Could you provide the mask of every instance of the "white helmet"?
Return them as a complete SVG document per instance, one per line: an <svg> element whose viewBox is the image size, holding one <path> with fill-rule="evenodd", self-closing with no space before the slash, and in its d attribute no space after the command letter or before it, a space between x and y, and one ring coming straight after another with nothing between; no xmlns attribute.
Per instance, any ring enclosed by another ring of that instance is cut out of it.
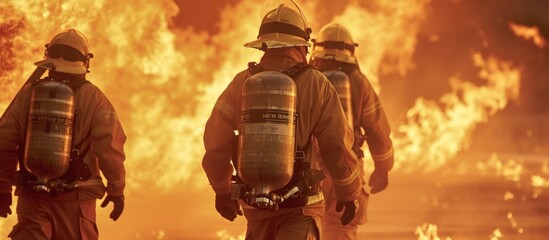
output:
<svg viewBox="0 0 549 240"><path fill-rule="evenodd" d="M310 46L309 41L311 31L308 27L304 16L299 7L291 0L266 0L261 9L261 14L262 20L257 40L245 44L244 47L254 48L262 50L269 48L277 48L295 46Z"/></svg>
<svg viewBox="0 0 549 240"><path fill-rule="evenodd" d="M88 72L89 63L89 59L93 57L88 48L88 41L82 33L74 29L68 29L54 36L48 45L46 43L45 59L34 63L40 67L44 67L59 72L75 74L83 74Z"/></svg>
<svg viewBox="0 0 549 240"><path fill-rule="evenodd" d="M312 40L314 44L312 53L312 57L315 58L329 59L353 64L357 63L354 53L356 48L359 45L354 42L350 33L345 27L337 23L331 23L324 26L320 31L317 39Z"/></svg>

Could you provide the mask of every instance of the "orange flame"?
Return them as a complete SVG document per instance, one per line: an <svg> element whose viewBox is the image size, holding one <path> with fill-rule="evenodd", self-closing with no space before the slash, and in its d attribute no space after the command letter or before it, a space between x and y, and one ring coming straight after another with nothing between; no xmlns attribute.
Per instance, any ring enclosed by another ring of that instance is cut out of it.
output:
<svg viewBox="0 0 549 240"><path fill-rule="evenodd" d="M477 163L477 167L480 172L484 172L492 174L503 177L504 180L509 181L515 182L519 183L524 172L524 167L516 160L512 158L505 161L503 161L499 158L497 154L493 154L486 162L481 162Z"/></svg>
<svg viewBox="0 0 549 240"><path fill-rule="evenodd" d="M531 184L533 187L540 188L549 188L549 179L544 178L543 176L537 175L532 175L531 178Z"/></svg>
<svg viewBox="0 0 549 240"><path fill-rule="evenodd" d="M492 240L497 240L503 238L504 236L500 229L498 228L497 228L489 235L489 239Z"/></svg>
<svg viewBox="0 0 549 240"><path fill-rule="evenodd" d="M416 235L418 236L417 240L443 240L441 239L447 240L451 240L451 238L449 237L443 238L438 236L438 226L434 224L426 223L416 227L415 234Z"/></svg>
<svg viewBox="0 0 549 240"><path fill-rule="evenodd" d="M546 41L542 36L537 26L533 26L531 27L513 23L511 22L509 26L516 36L520 37L526 40L531 40L536 46L540 48L544 48L546 44Z"/></svg>
<svg viewBox="0 0 549 240"><path fill-rule="evenodd" d="M89 38L91 52L96 56L92 59L89 79L103 90L117 110L128 136L126 148L127 184L130 195L148 189L159 191L170 191L184 183L187 188L199 187L207 184L200 166L200 160L203 154L202 139L203 127L216 99L237 72L243 69L248 61L258 60L262 52L242 47L244 42L255 39L260 20L258 1L244 0L223 10L219 23L219 34L210 35L189 29L173 29L170 25L170 19L179 11L172 1L154 1L136 0L129 4L125 2L89 1L0 1L2 61L0 77L2 90L0 97L0 111L4 111L19 87L34 68L32 63L42 58L45 44L53 35L67 28L77 28ZM363 52L360 56L363 67L373 80L379 71L390 71L380 65L386 54L397 63L394 71L402 72L411 67L410 59L414 49L415 33L402 29L409 23L417 32L423 5L411 0L400 3L389 3L380 1L380 9L389 8L376 14L357 5L350 5L339 18L357 33L355 37ZM361 26L351 18L363 13L369 15L372 22L369 26ZM315 2L308 2L302 6L306 16L314 16ZM2 223L1 230L4 237L14 222L13 216ZM318 30L321 26L309 18L310 26ZM396 11L405 7L414 11ZM370 30L360 34L364 28ZM404 42L406 47L398 49Z"/></svg>
<svg viewBox="0 0 549 240"><path fill-rule="evenodd" d="M245 68L248 61L259 60L262 52L242 47L243 43L256 38L260 18L258 1L242 0L237 4L227 6L221 14L218 34L212 35L190 29L175 29L169 22L178 12L177 6L170 0L153 1L135 0L130 4L122 1L80 1L76 0L36 1L23 1L9 0L0 2L0 111L4 111L19 87L34 68L32 63L42 58L45 43L55 34L66 28L77 28L89 38L91 50L96 57L92 59L89 79L106 93L117 110L128 136L126 151L129 195L150 189L165 191L203 187L207 184L199 162L204 152L202 144L203 127L218 96L237 72ZM395 138L396 168L403 170L434 170L446 163L467 145L469 136L477 124L482 123L517 97L520 83L520 71L508 62L474 53L473 60L486 84L478 86L456 78L450 79L452 92L446 94L437 102L419 98L413 108L408 111L408 122L396 128ZM379 91L379 75L387 73L404 74L415 66L412 61L420 25L425 17L428 0L383 1L379 0L366 7L355 1L333 18L349 28L359 46L357 53L362 69ZM312 28L318 30L323 19L315 19L316 1L303 1L302 6ZM5 236L15 221L13 217L0 222L0 235ZM157 231L158 238L165 236L167 230ZM232 236L219 232L218 237L223 238Z"/></svg>
<svg viewBox="0 0 549 240"><path fill-rule="evenodd" d="M416 34L425 17L425 6L431 1L427 0L419 1L378 1L375 3L377 11L361 7L356 3L350 5L344 10L342 14L333 18L333 21L338 22L347 27L352 34L355 42L359 43L356 53L357 58L362 70L372 83L377 92L380 92L379 79L378 75L395 72L403 75L414 66L411 60L414 52L417 40Z"/></svg>
<svg viewBox="0 0 549 240"><path fill-rule="evenodd" d="M95 56L92 60L89 78L107 94L117 110L129 137L127 146L128 187L140 189L153 185L166 187L189 179L193 173L199 170L196 161L201 155L199 140L201 136L201 132L192 113L197 111L195 95L207 82L208 77L201 75L207 68L208 64L195 64L208 62L214 50L205 46L206 35L187 30L177 32L169 29L170 18L177 14L177 6L169 1L161 1L137 3L131 4L119 3L68 1L31 1L2 2L2 15L13 16L11 21L17 23L12 25L25 27L17 28L11 41L15 61L14 68L1 76L13 80L2 100L2 111L16 91L15 85L20 85L33 68L32 62L40 59L43 50L42 46L51 36L65 28L78 28L88 37L91 49ZM144 3L148 8L139 8ZM6 9L10 10L16 14L8 13Z"/></svg>
<svg viewBox="0 0 549 240"><path fill-rule="evenodd" d="M507 190L504 194L503 199L505 201L509 201L515 199L515 195L512 193L508 191Z"/></svg>
<svg viewBox="0 0 549 240"><path fill-rule="evenodd" d="M500 61L492 57L484 58L478 53L472 56L475 65L479 68L479 77L487 81L484 86L476 86L471 83L454 78L449 80L453 91L442 96L438 103L421 98L417 99L414 107L407 112L408 123L397 127L398 134L394 139L396 160L398 160L395 166L405 168L405 170L420 169L427 171L432 171L443 165L457 154L463 148L469 144L469 136L477 124L485 122L498 111L504 108L510 100L518 97L521 76L520 70L514 67L508 62Z"/></svg>
<svg viewBox="0 0 549 240"><path fill-rule="evenodd" d="M221 230L216 233L217 237L218 237L222 240L244 240L245 238L245 233L240 234L236 236L232 236L227 230Z"/></svg>

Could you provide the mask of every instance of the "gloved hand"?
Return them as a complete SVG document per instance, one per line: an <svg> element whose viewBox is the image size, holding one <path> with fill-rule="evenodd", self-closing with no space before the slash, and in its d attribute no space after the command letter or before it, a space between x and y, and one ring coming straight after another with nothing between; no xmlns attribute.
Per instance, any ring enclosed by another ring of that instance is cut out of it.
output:
<svg viewBox="0 0 549 240"><path fill-rule="evenodd" d="M386 171L378 170L376 169L371 175L369 179L369 186L372 187L370 191L374 194L382 191L387 188L388 184L388 172Z"/></svg>
<svg viewBox="0 0 549 240"><path fill-rule="evenodd" d="M113 202L114 206L113 210L110 215L111 216L109 217L115 221L119 218L123 211L124 207L124 197L123 195L119 196L113 196L107 195L107 196L101 205L102 208L105 208L108 204L109 202Z"/></svg>
<svg viewBox="0 0 549 240"><path fill-rule="evenodd" d="M358 207L358 200L342 202L344 201L338 201L336 205L336 212L341 212L345 207L345 209L341 217L341 222L344 226L351 222L354 218L356 214L356 211Z"/></svg>
<svg viewBox="0 0 549 240"><path fill-rule="evenodd" d="M10 207L12 203L12 197L11 193L1 193L0 196L0 217L5 218L7 218L8 215L12 214Z"/></svg>
<svg viewBox="0 0 549 240"><path fill-rule="evenodd" d="M228 195L216 195L215 201L215 205L216 209L221 215L222 216L230 221L234 221L234 220L237 216L238 215L242 216L243 214L242 210L240 209L240 205L238 201L236 200L231 199L231 194L226 194Z"/></svg>

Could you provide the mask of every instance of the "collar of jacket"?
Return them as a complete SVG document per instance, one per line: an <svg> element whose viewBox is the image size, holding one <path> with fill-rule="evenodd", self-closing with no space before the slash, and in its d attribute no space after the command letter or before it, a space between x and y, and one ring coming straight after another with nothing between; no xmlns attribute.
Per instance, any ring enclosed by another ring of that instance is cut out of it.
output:
<svg viewBox="0 0 549 240"><path fill-rule="evenodd" d="M273 58L288 58L294 61L298 62L307 63L306 56L306 47L285 47L283 48L271 48L266 50L261 60L261 62L269 61Z"/></svg>
<svg viewBox="0 0 549 240"><path fill-rule="evenodd" d="M348 74L353 70L358 68L358 64L354 64L328 59L315 58L309 63L312 65L318 70L322 72L330 70L335 70L342 71Z"/></svg>
<svg viewBox="0 0 549 240"><path fill-rule="evenodd" d="M87 74L73 74L60 72L54 71L49 71L48 73L48 77L55 80L74 79L85 79L85 75Z"/></svg>

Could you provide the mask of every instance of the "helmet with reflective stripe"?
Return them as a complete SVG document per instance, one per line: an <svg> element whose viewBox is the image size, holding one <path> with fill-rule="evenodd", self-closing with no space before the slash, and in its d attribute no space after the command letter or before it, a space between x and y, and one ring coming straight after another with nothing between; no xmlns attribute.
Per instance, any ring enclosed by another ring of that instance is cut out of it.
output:
<svg viewBox="0 0 549 240"><path fill-rule="evenodd" d="M337 23L331 23L324 26L320 31L317 39L312 40L314 44L312 53L312 57L315 58L329 59L353 64L357 63L354 53L356 48L359 45L354 42L350 33L345 27Z"/></svg>
<svg viewBox="0 0 549 240"><path fill-rule="evenodd" d="M245 44L244 47L254 48L262 50L270 48L277 48L295 46L310 46L308 41L309 41L311 31L308 27L304 16L299 7L291 0L268 0L264 2L261 10L262 20L257 40Z"/></svg>
<svg viewBox="0 0 549 240"><path fill-rule="evenodd" d="M46 44L45 59L34 63L39 66L44 66L55 71L74 74L83 74L88 72L89 60L93 55L89 52L87 39L80 31L73 29L68 29L54 36L50 43Z"/></svg>

